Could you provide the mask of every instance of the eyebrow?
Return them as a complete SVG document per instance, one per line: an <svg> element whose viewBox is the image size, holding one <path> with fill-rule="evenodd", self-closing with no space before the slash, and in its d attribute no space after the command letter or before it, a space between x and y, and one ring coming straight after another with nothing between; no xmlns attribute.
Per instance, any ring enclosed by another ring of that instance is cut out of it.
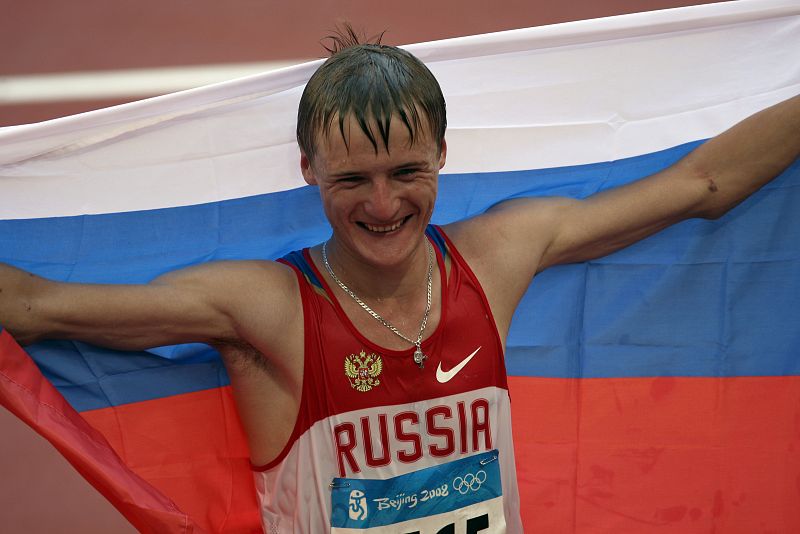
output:
<svg viewBox="0 0 800 534"><path fill-rule="evenodd" d="M416 161L406 162L395 166L391 168L392 171L396 170L415 167L425 167L429 165L429 162L422 160L420 161ZM331 174L329 176L334 178L350 176L355 176L365 174L359 171L353 170L348 170L340 172Z"/></svg>

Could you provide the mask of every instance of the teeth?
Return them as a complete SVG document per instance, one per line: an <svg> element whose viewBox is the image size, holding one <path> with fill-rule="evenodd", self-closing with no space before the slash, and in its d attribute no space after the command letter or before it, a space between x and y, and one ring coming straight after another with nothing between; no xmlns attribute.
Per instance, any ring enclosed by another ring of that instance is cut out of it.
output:
<svg viewBox="0 0 800 534"><path fill-rule="evenodd" d="M367 229L373 232L383 233L392 231L397 229L401 226L403 221L402 220L397 222L392 225L383 226L379 226L371 225L366 223L364 224Z"/></svg>

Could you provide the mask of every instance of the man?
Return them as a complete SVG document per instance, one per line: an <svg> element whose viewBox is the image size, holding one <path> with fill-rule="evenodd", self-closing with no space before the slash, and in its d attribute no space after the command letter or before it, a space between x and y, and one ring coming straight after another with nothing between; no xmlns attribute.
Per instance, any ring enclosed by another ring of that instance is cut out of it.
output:
<svg viewBox="0 0 800 534"><path fill-rule="evenodd" d="M55 284L9 267L0 268L0 322L24 343L48 337L80 339L113 348L134 349L191 341L207 342L220 350L228 370L250 446L265 528L281 532L318 532L331 526L355 528L393 524L396 532L464 530L492 532L520 532L502 353L513 311L534 275L549 266L603 256L688 217L716 218L780 172L800 153L800 97L763 111L706 144L673 167L644 180L582 201L566 199L525 199L501 203L482 216L438 229L427 229L437 193L437 176L446 159L444 102L437 83L424 66L406 52L390 47L366 45L341 49L312 77L301 101L298 126L302 173L309 184L317 185L334 234L327 243L287 257L285 262L221 262L170 273L145 286L100 286Z"/></svg>

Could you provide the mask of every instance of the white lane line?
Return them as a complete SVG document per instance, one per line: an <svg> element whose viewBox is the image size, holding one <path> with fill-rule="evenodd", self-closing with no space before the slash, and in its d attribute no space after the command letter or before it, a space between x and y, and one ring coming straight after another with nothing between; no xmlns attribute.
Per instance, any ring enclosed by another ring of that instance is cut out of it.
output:
<svg viewBox="0 0 800 534"><path fill-rule="evenodd" d="M0 104L22 104L84 100L109 99L124 97L145 97L159 95L261 73L301 63L308 60L299 59L295 60L154 68L25 75L0 76Z"/></svg>

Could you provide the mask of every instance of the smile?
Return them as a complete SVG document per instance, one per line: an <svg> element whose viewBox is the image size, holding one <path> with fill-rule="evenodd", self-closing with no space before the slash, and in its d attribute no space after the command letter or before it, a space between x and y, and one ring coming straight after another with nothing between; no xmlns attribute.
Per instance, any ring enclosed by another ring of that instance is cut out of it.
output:
<svg viewBox="0 0 800 534"><path fill-rule="evenodd" d="M365 223L359 222L358 225L366 229L371 232L378 233L386 233L394 231L398 229L406 222L411 218L411 214L392 224L388 225L376 225Z"/></svg>

